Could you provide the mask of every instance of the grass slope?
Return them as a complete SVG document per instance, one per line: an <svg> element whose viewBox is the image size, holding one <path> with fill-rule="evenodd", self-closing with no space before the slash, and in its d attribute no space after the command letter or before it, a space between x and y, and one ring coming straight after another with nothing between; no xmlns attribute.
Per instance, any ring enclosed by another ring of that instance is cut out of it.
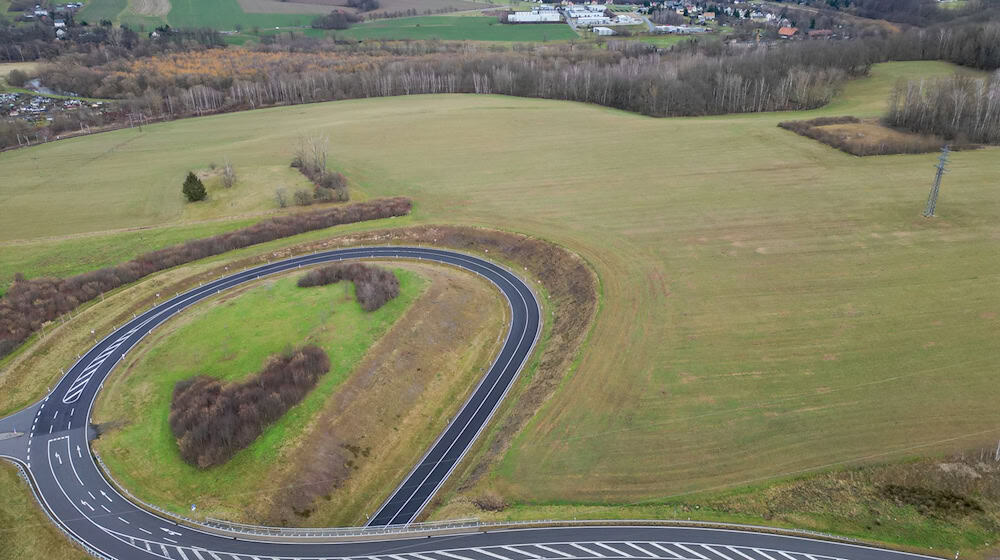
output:
<svg viewBox="0 0 1000 560"><path fill-rule="evenodd" d="M377 20L356 25L347 30L338 32L338 36L356 39L424 39L459 40L494 41L542 41L574 39L578 37L568 25L507 25L499 23L495 17L473 16L462 17L450 16L422 16L418 17Z"/></svg>
<svg viewBox="0 0 1000 560"><path fill-rule="evenodd" d="M92 557L69 542L43 512L27 484L19 477L17 468L5 461L0 461L0 560L21 560L25 558L56 558L68 560L86 560Z"/></svg>
<svg viewBox="0 0 1000 560"><path fill-rule="evenodd" d="M192 503L198 503L200 514L237 518L243 512L219 509L223 503L233 504L233 496L252 496L260 484L259 473L272 471L281 459L283 450L293 446L307 423L352 370L373 343L401 316L427 284L413 272L396 270L402 288L399 296L375 312L365 313L353 298L353 286L347 283L305 289L296 287L297 273L250 288L237 297L228 294L219 305L203 306L158 333L134 352L124 374L112 376L95 409L95 422L121 426L102 436L94 445L116 477L143 498L183 512ZM268 356L309 342L327 350L333 366L306 398L226 464L206 471L190 466L181 459L167 421L174 383L201 373L226 381L237 381L259 370ZM145 414L136 418L134 410L145 410Z"/></svg>

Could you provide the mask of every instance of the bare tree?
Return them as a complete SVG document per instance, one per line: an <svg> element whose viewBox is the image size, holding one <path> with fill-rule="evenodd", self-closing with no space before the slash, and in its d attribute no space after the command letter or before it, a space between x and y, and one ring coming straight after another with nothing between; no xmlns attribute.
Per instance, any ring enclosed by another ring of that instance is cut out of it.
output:
<svg viewBox="0 0 1000 560"><path fill-rule="evenodd" d="M224 162L222 176L222 183L225 188L231 188L235 183L237 179L232 163L228 157L225 157Z"/></svg>

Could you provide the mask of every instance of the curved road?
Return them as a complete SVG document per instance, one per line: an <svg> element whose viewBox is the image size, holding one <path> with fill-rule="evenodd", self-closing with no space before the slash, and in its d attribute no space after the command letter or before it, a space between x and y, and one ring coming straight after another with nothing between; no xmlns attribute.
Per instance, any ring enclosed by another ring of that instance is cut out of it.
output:
<svg viewBox="0 0 1000 560"><path fill-rule="evenodd" d="M369 525L406 524L417 516L464 455L489 420L530 355L540 331L540 310L534 292L512 272L488 261L453 251L411 247L370 247L335 250L275 262L216 280L170 299L130 321L97 344L71 368L46 399L0 422L0 433L14 429L28 435L0 441L0 455L19 462L28 470L44 507L61 528L96 554L110 559L255 560L262 558L393 560L549 560L609 558L684 560L809 560L858 559L912 560L921 556L865 547L793 537L723 530L661 527L586 527L504 531L400 540L341 543L271 542L237 539L182 526L146 511L120 495L104 478L89 451L91 409L103 382L118 361L150 331L184 309L219 292L264 276L314 264L357 258L410 258L446 263L480 274L498 286L510 305L511 325L500 353L459 413L401 484L371 518Z"/></svg>

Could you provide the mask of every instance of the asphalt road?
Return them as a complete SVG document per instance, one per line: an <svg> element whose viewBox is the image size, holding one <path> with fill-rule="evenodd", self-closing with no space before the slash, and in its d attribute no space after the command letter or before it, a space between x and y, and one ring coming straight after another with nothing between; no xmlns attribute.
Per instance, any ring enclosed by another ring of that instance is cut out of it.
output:
<svg viewBox="0 0 1000 560"><path fill-rule="evenodd" d="M531 289L517 275L489 261L452 251L425 248L373 247L337 250L280 261L228 276L166 300L114 331L98 343L71 368L45 400L0 421L0 432L19 431L27 435L0 440L0 455L21 463L28 470L47 513L66 532L97 556L119 560L157 558L189 560L248 560L264 558L391 560L550 560L601 558L652 558L672 560L743 560L916 559L916 555L801 538L735 531L658 527L586 527L504 531L386 541L339 543L294 542L276 543L232 538L178 524L142 509L120 495L102 475L89 450L91 410L97 394L114 365L149 332L189 306L225 290L260 277L318 263L361 258L408 258L446 263L478 273L494 283L506 297L512 311L509 332L499 355L456 417L381 508L372 516L370 525L406 524L415 518L458 463L489 420L531 353L541 328L539 305Z"/></svg>

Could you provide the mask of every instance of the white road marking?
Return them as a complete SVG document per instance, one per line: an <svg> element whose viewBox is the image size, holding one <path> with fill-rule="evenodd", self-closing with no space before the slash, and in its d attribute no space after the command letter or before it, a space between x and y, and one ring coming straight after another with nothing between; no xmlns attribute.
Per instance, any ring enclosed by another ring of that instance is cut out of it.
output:
<svg viewBox="0 0 1000 560"><path fill-rule="evenodd" d="M102 504L99 506L107 512L107 513L111 513L111 510L106 507L106 506Z"/></svg>
<svg viewBox="0 0 1000 560"><path fill-rule="evenodd" d="M519 549L512 546L506 546L505 544L502 548L513 552L528 556L534 559L540 559L541 556Z"/></svg>
<svg viewBox="0 0 1000 560"><path fill-rule="evenodd" d="M177 549L182 559L183 560L188 560L183 548L178 547Z"/></svg>
<svg viewBox="0 0 1000 560"><path fill-rule="evenodd" d="M653 557L657 556L656 555L651 553L645 549L640 547L635 544L631 542L625 542L624 545L628 546L637 550L648 556Z"/></svg>
<svg viewBox="0 0 1000 560"><path fill-rule="evenodd" d="M49 432L47 433L51 434L53 431L53 426L50 424Z"/></svg>
<svg viewBox="0 0 1000 560"><path fill-rule="evenodd" d="M578 543L569 543L574 547L582 550L589 554L590 554L596 557L601 557L602 555Z"/></svg>
<svg viewBox="0 0 1000 560"><path fill-rule="evenodd" d="M736 548L732 546L727 546L726 548L732 552L744 557L745 559L750 560L758 560L746 554L737 548Z"/></svg>
<svg viewBox="0 0 1000 560"><path fill-rule="evenodd" d="M199 560L204 560L204 557L199 553L198 549L196 549L192 548L192 551Z"/></svg>
<svg viewBox="0 0 1000 560"><path fill-rule="evenodd" d="M102 496L110 502L114 502L113 501L102 489L100 492L100 493Z"/></svg>
<svg viewBox="0 0 1000 560"><path fill-rule="evenodd" d="M152 532L140 527L138 529L141 531L150 535L152 535Z"/></svg>
<svg viewBox="0 0 1000 560"><path fill-rule="evenodd" d="M510 558L491 552L483 548L473 548L472 550L495 558L499 560L511 560ZM415 554L413 556L419 556ZM423 560L423 558L420 559Z"/></svg>
<svg viewBox="0 0 1000 560"><path fill-rule="evenodd" d="M753 550L768 560L777 560L761 550L762 549L756 548L751 549Z"/></svg>
<svg viewBox="0 0 1000 560"><path fill-rule="evenodd" d="M63 463L60 455L57 451L55 454L55 456L59 463L59 465L62 465Z"/></svg>
<svg viewBox="0 0 1000 560"><path fill-rule="evenodd" d="M677 547L690 553L701 559L706 560L711 560L706 556L701 554L679 543L672 543Z"/></svg>
<svg viewBox="0 0 1000 560"><path fill-rule="evenodd" d="M622 557L627 557L628 555L619 550L608 545L600 542L595 542L594 545L607 549L617 556Z"/></svg>
<svg viewBox="0 0 1000 560"><path fill-rule="evenodd" d="M443 555L458 560L474 560L474 559L459 555L443 551L434 551L435 553ZM506 548L508 547L503 547Z"/></svg>
<svg viewBox="0 0 1000 560"><path fill-rule="evenodd" d="M654 547L659 549L675 558L683 558L680 555L666 548L655 542L648 543Z"/></svg>
<svg viewBox="0 0 1000 560"><path fill-rule="evenodd" d="M565 558L570 558L573 556L571 555L541 544L534 544L535 547L546 551L555 554L559 555Z"/></svg>
<svg viewBox="0 0 1000 560"><path fill-rule="evenodd" d="M163 552L163 555L167 557L168 558L170 558L169 554L165 546L161 543L159 545Z"/></svg>
<svg viewBox="0 0 1000 560"><path fill-rule="evenodd" d="M129 522L123 518L122 517L118 517L119 520L126 524L130 525L130 522Z"/></svg>
<svg viewBox="0 0 1000 560"><path fill-rule="evenodd" d="M92 492L88 491L88 493L92 499L96 500L96 497Z"/></svg>
<svg viewBox="0 0 1000 560"><path fill-rule="evenodd" d="M172 536L181 536L181 533L173 531L167 528L161 527L160 526L160 530Z"/></svg>
<svg viewBox="0 0 1000 560"><path fill-rule="evenodd" d="M800 560L796 558L783 551L778 551L779 553L780 554L784 556L789 560Z"/></svg>
<svg viewBox="0 0 1000 560"><path fill-rule="evenodd" d="M80 503L85 506L89 508L92 512L96 510L87 502L83 500L80 500Z"/></svg>
<svg viewBox="0 0 1000 560"><path fill-rule="evenodd" d="M437 560L433 558L419 553L409 553L410 555L415 557L421 560ZM494 556L501 560L510 560L508 558L492 554L484 550L480 551Z"/></svg>

